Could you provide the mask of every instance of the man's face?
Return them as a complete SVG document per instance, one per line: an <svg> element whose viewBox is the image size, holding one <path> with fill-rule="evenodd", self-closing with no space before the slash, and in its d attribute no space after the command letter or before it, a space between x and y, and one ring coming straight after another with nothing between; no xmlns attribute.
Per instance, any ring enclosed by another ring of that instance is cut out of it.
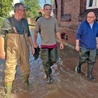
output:
<svg viewBox="0 0 98 98"><path fill-rule="evenodd" d="M96 18L94 14L88 14L87 17L87 22L89 23L93 23L95 19Z"/></svg>
<svg viewBox="0 0 98 98"><path fill-rule="evenodd" d="M46 16L50 16L51 12L51 7L47 5L47 6L44 7L44 12Z"/></svg>
<svg viewBox="0 0 98 98"><path fill-rule="evenodd" d="M20 6L18 10L17 9L18 16L19 14L20 19L24 18L26 13L25 14L26 11L24 7L25 6Z"/></svg>

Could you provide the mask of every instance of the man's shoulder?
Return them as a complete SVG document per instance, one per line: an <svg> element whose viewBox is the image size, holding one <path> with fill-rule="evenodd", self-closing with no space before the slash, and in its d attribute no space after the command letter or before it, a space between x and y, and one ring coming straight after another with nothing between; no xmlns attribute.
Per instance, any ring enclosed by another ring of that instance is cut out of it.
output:
<svg viewBox="0 0 98 98"><path fill-rule="evenodd" d="M55 17L51 16L51 18L57 20Z"/></svg>
<svg viewBox="0 0 98 98"><path fill-rule="evenodd" d="M84 20L80 23L83 24L87 23L87 20Z"/></svg>
<svg viewBox="0 0 98 98"><path fill-rule="evenodd" d="M9 20L11 17L8 18L4 19L3 24L3 25L7 24L5 25L10 24L10 21Z"/></svg>
<svg viewBox="0 0 98 98"><path fill-rule="evenodd" d="M28 19L24 18L21 20L27 22L27 20Z"/></svg>
<svg viewBox="0 0 98 98"><path fill-rule="evenodd" d="M87 25L87 21L85 20L83 20L80 24L80 26L84 26Z"/></svg>
<svg viewBox="0 0 98 98"><path fill-rule="evenodd" d="M43 16L38 19L38 20L42 20L45 19Z"/></svg>
<svg viewBox="0 0 98 98"><path fill-rule="evenodd" d="M37 21L39 23L44 21L46 19L44 17L40 17Z"/></svg>
<svg viewBox="0 0 98 98"><path fill-rule="evenodd" d="M52 21L53 21L57 23L57 19L55 17L51 16Z"/></svg>
<svg viewBox="0 0 98 98"><path fill-rule="evenodd" d="M95 26L98 28L98 22L96 21L94 21Z"/></svg>
<svg viewBox="0 0 98 98"><path fill-rule="evenodd" d="M93 22L97 25L98 25L98 22L96 21Z"/></svg>

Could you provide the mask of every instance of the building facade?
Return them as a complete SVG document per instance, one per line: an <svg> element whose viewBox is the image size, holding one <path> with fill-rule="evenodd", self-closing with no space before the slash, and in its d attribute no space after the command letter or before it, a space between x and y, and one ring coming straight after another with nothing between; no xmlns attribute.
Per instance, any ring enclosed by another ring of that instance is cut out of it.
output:
<svg viewBox="0 0 98 98"><path fill-rule="evenodd" d="M86 17L86 14L90 11L94 11L97 17L98 15L98 0L54 0L54 14L58 21L59 25L59 26L61 33L65 33L66 36L67 34L67 42L70 44L75 45L75 37L76 31L78 27L78 26L82 20L83 21ZM98 21L98 16L97 19Z"/></svg>

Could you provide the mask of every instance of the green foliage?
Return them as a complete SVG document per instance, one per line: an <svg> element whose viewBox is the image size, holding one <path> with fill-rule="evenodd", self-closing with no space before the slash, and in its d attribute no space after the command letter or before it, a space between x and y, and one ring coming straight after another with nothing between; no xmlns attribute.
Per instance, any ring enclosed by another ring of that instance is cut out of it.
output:
<svg viewBox="0 0 98 98"><path fill-rule="evenodd" d="M0 15L1 17L5 17L9 16L9 13L12 9L12 4L13 0L0 0Z"/></svg>
<svg viewBox="0 0 98 98"><path fill-rule="evenodd" d="M27 12L25 13L27 13L27 17L32 17L36 18L38 15L38 10L40 9L40 5L38 4L38 0L24 0L23 3L25 4Z"/></svg>
<svg viewBox="0 0 98 98"><path fill-rule="evenodd" d="M0 29L2 25L4 20L6 19L2 17L0 17Z"/></svg>

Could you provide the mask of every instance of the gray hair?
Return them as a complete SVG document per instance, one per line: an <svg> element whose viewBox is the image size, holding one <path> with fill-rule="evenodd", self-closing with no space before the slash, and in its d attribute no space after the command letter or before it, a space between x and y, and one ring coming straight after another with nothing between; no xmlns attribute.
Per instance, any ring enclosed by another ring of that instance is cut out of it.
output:
<svg viewBox="0 0 98 98"><path fill-rule="evenodd" d="M19 9L20 6L24 6L24 4L22 3L16 3L13 8L14 8L14 12Z"/></svg>

